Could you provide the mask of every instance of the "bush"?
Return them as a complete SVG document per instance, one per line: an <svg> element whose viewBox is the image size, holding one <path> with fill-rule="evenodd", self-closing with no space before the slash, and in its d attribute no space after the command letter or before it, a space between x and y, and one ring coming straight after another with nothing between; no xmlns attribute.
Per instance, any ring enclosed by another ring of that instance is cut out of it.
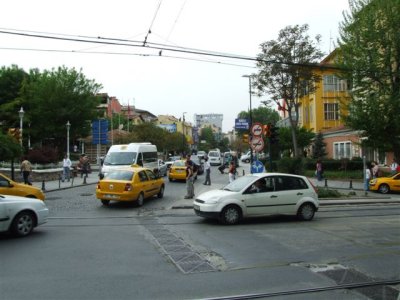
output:
<svg viewBox="0 0 400 300"><path fill-rule="evenodd" d="M304 174L304 163L302 158L292 158L284 157L277 162L278 171L280 172L292 174L296 174L300 175Z"/></svg>
<svg viewBox="0 0 400 300"><path fill-rule="evenodd" d="M41 148L37 148L30 150L29 151L26 157L31 163L44 164L53 163L57 163L58 161L58 154L57 150L54 149L49 147L45 147Z"/></svg>
<svg viewBox="0 0 400 300"><path fill-rule="evenodd" d="M318 197L321 198L339 198L343 195L336 190L325 188L318 188Z"/></svg>

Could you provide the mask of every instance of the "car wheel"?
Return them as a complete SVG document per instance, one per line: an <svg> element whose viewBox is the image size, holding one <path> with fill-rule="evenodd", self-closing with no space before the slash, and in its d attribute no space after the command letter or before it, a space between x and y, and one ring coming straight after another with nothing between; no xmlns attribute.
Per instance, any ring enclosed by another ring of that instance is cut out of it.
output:
<svg viewBox="0 0 400 300"><path fill-rule="evenodd" d="M159 193L158 192L157 197L161 199L162 197L163 199L164 190L164 186L161 186Z"/></svg>
<svg viewBox="0 0 400 300"><path fill-rule="evenodd" d="M378 187L380 188L378 189L380 193L385 194L389 193L390 191L390 187L386 184L382 184Z"/></svg>
<svg viewBox="0 0 400 300"><path fill-rule="evenodd" d="M230 206L228 206L223 209L220 215L220 222L224 224L231 225L238 224L241 218L241 210L239 207L232 205Z"/></svg>
<svg viewBox="0 0 400 300"><path fill-rule="evenodd" d="M173 180L172 178L168 178L171 183Z"/></svg>
<svg viewBox="0 0 400 300"><path fill-rule="evenodd" d="M110 200L101 200L101 201L104 206L108 206L110 202Z"/></svg>
<svg viewBox="0 0 400 300"><path fill-rule="evenodd" d="M136 203L138 207L144 206L143 205L144 201L144 197L143 193L140 193L137 199Z"/></svg>
<svg viewBox="0 0 400 300"><path fill-rule="evenodd" d="M305 221L309 221L313 219L315 212L315 206L310 203L304 203L299 209L297 215L299 218L300 219Z"/></svg>
<svg viewBox="0 0 400 300"><path fill-rule="evenodd" d="M11 225L10 230L13 235L20 237L29 235L32 231L35 225L35 217L33 213L28 211L23 211L16 215Z"/></svg>

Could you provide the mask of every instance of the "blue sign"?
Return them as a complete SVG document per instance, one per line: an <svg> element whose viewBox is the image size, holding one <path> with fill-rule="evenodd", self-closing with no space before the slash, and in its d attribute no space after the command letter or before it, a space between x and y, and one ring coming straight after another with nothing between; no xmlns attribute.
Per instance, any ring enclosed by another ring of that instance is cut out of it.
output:
<svg viewBox="0 0 400 300"><path fill-rule="evenodd" d="M160 124L157 126L166 130L171 133L177 132L177 125L175 124Z"/></svg>
<svg viewBox="0 0 400 300"><path fill-rule="evenodd" d="M235 129L240 129L249 130L249 123L250 123L248 119L235 119Z"/></svg>
<svg viewBox="0 0 400 300"><path fill-rule="evenodd" d="M107 144L108 140L107 141L108 131L108 120L104 119L98 119L100 120L96 120L92 121L92 144L96 145L99 144Z"/></svg>
<svg viewBox="0 0 400 300"><path fill-rule="evenodd" d="M251 173L260 173L264 172L264 166L261 161L257 160L255 160L251 166Z"/></svg>

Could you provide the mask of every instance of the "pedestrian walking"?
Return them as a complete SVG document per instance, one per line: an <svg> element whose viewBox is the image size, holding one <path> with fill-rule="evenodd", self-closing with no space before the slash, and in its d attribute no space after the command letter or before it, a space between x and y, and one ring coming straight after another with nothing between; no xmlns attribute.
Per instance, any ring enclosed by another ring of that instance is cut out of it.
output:
<svg viewBox="0 0 400 300"><path fill-rule="evenodd" d="M66 179L69 183L70 179L70 169L72 165L72 163L69 157L65 154L64 156L63 163L63 174L62 181L63 183Z"/></svg>
<svg viewBox="0 0 400 300"><path fill-rule="evenodd" d="M398 173L399 164L397 162L396 158L393 158L392 164L390 166L391 170L391 174L394 175L397 173Z"/></svg>
<svg viewBox="0 0 400 300"><path fill-rule="evenodd" d="M23 175L24 184L32 185L32 184L29 179L32 169L31 163L25 158L21 163L21 167L20 167L22 175Z"/></svg>
<svg viewBox="0 0 400 300"><path fill-rule="evenodd" d="M370 166L371 165L367 164L365 172L365 173L364 190L367 191L369 190L369 182L371 179L371 173Z"/></svg>
<svg viewBox="0 0 400 300"><path fill-rule="evenodd" d="M202 184L207 185L211 185L211 181L210 176L211 169L210 164L208 160L208 157L205 157L204 167L205 171L205 182Z"/></svg>
<svg viewBox="0 0 400 300"><path fill-rule="evenodd" d="M192 199L194 196L194 181L193 170L189 160L188 159L185 161L186 173L186 194L184 198L185 199Z"/></svg>
<svg viewBox="0 0 400 300"><path fill-rule="evenodd" d="M229 181L230 183L234 181L235 180L236 172L236 167L234 161L231 161L229 167Z"/></svg>
<svg viewBox="0 0 400 300"><path fill-rule="evenodd" d="M78 170L80 170L81 174L81 179L83 176L88 177L88 174L90 170L90 164L89 159L86 154L82 154L79 161L78 166Z"/></svg>
<svg viewBox="0 0 400 300"><path fill-rule="evenodd" d="M372 167L372 178L376 178L379 177L379 167L377 163L377 162L374 161L371 163Z"/></svg>
<svg viewBox="0 0 400 300"><path fill-rule="evenodd" d="M323 173L323 168L321 160L318 159L316 165L316 173L317 179L318 181L322 181Z"/></svg>

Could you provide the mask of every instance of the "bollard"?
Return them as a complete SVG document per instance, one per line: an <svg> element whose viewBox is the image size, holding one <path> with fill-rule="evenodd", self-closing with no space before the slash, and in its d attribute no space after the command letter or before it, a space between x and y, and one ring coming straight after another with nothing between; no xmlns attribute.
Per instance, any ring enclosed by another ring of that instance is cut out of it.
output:
<svg viewBox="0 0 400 300"><path fill-rule="evenodd" d="M325 187L328 187L328 181L325 177Z"/></svg>
<svg viewBox="0 0 400 300"><path fill-rule="evenodd" d="M353 189L352 180L351 178L350 180L350 184L349 188L352 189Z"/></svg>
<svg viewBox="0 0 400 300"><path fill-rule="evenodd" d="M43 191L47 190L45 188L45 182L43 179L42 184L42 191Z"/></svg>
<svg viewBox="0 0 400 300"><path fill-rule="evenodd" d="M242 170L243 176L245 176L245 170Z"/></svg>
<svg viewBox="0 0 400 300"><path fill-rule="evenodd" d="M85 175L83 180L83 184L87 184L86 180L87 176L88 175Z"/></svg>
<svg viewBox="0 0 400 300"><path fill-rule="evenodd" d="M59 178L58 182L59 180L59 190L61 187L61 182L62 178L60 174Z"/></svg>

